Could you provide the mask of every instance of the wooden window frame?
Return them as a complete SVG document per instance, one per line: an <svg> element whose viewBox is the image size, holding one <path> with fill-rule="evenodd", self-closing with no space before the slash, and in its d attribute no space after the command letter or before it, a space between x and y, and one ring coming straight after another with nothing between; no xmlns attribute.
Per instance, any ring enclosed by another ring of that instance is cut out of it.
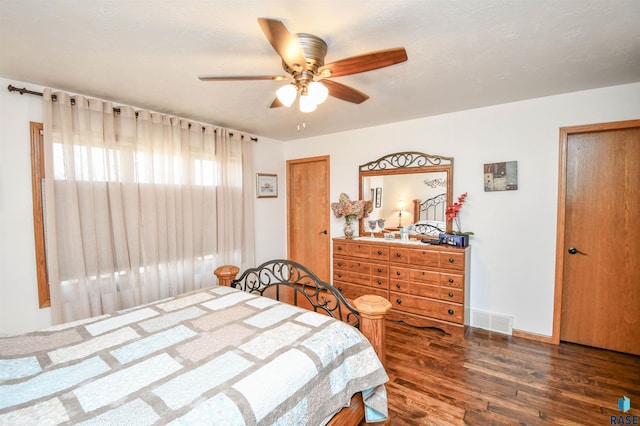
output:
<svg viewBox="0 0 640 426"><path fill-rule="evenodd" d="M30 122L31 155L32 181L33 214L34 222L34 233L38 294L39 308L51 307L50 296L50 291L47 276L44 223L43 186L45 175L43 124L36 122Z"/></svg>

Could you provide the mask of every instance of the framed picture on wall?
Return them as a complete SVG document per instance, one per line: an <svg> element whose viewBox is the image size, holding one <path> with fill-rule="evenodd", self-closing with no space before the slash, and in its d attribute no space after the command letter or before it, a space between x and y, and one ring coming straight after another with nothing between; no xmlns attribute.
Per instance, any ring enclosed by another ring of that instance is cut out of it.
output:
<svg viewBox="0 0 640 426"><path fill-rule="evenodd" d="M484 164L484 192L516 190L518 189L517 167L517 161L507 161L509 162L490 163Z"/></svg>
<svg viewBox="0 0 640 426"><path fill-rule="evenodd" d="M277 179L277 174L271 174L257 173L257 182L256 186L257 198L277 198L278 194Z"/></svg>
<svg viewBox="0 0 640 426"><path fill-rule="evenodd" d="M382 189L383 188L379 187L375 189L375 208L380 208L382 204Z"/></svg>

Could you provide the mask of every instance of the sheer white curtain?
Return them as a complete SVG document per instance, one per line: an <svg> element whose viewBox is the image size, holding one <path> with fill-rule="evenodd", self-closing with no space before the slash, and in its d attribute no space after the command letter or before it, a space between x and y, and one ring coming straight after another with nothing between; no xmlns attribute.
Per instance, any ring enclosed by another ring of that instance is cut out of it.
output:
<svg viewBox="0 0 640 426"><path fill-rule="evenodd" d="M243 270L250 266L255 266L253 219L253 183L251 141L242 139L238 134L230 135L229 131L221 129L216 133L216 150L218 161L218 223L218 255L221 264L231 264L239 266Z"/></svg>
<svg viewBox="0 0 640 426"><path fill-rule="evenodd" d="M243 181L243 158L251 158L251 145L232 140L227 131L160 114L123 107L117 113L110 102L55 92L56 101L52 100L51 89L44 92L47 256L49 281L51 292L53 321L57 323L103 314L214 284L213 270L221 263L232 262L239 266L247 260L253 262L253 235L247 236L252 246L245 246L245 223L253 223L253 210L244 205L243 198L252 188L252 182ZM228 175L221 176L221 170L234 170Z"/></svg>

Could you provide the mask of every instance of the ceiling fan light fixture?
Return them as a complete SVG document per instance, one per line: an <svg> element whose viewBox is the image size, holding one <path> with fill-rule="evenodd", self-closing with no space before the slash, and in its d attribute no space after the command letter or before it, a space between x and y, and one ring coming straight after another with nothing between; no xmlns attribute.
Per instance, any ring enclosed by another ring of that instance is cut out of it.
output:
<svg viewBox="0 0 640 426"><path fill-rule="evenodd" d="M408 59L405 48L401 47L375 51L345 58L326 64L325 59L327 52L327 43L319 37L312 34L304 33L291 34L281 20L265 18L258 18L258 22L266 38L282 61L282 67L287 75L222 76L198 76L201 81L244 81L263 80L280 81L289 79L289 83L277 90L276 97L268 108L290 107L299 96L299 111L308 112L313 111L330 96L356 104L360 104L370 98L365 93L329 78L345 76L370 71L404 62Z"/></svg>
<svg viewBox="0 0 640 426"><path fill-rule="evenodd" d="M292 84L288 84L283 86L276 91L276 96L281 103L287 107L290 107L295 100L297 93L296 87Z"/></svg>
<svg viewBox="0 0 640 426"><path fill-rule="evenodd" d="M327 99L329 92L326 86L319 82L314 82L309 83L308 89L308 93L311 98L316 105L323 103Z"/></svg>
<svg viewBox="0 0 640 426"><path fill-rule="evenodd" d="M314 111L317 107L317 105L309 95L301 95L299 99L299 107L300 111L306 113Z"/></svg>

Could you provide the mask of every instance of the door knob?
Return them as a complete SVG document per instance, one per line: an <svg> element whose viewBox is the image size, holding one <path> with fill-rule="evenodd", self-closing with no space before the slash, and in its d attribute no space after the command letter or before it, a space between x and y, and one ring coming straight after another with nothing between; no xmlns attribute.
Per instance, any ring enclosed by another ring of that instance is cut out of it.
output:
<svg viewBox="0 0 640 426"><path fill-rule="evenodd" d="M328 231L327 233L327 230L323 230L325 231L322 231L318 234L323 234L327 235Z"/></svg>
<svg viewBox="0 0 640 426"><path fill-rule="evenodd" d="M585 255L587 253L582 252L576 248L575 247L571 247L568 249L568 253L572 255L579 254Z"/></svg>

